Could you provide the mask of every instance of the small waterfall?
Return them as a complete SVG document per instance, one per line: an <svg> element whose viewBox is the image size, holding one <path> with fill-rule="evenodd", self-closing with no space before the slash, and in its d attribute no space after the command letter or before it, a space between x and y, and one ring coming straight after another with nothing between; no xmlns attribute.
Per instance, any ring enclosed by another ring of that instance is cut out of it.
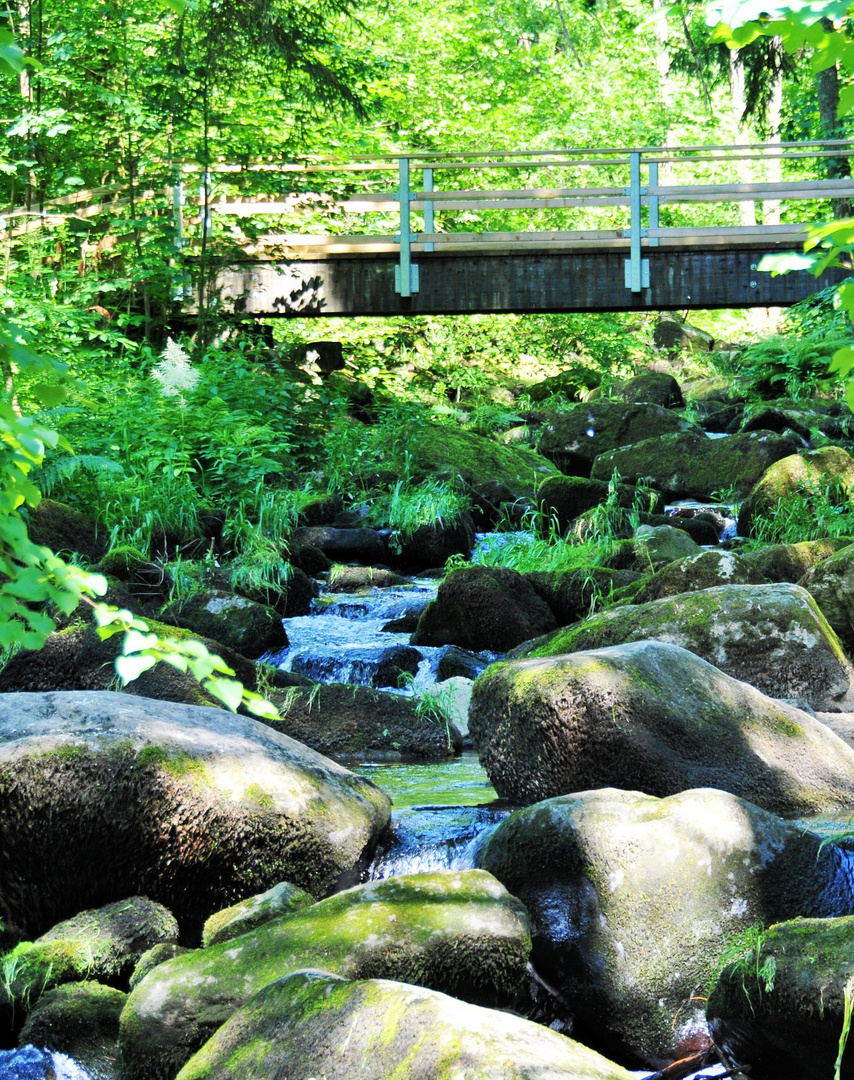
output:
<svg viewBox="0 0 854 1080"><path fill-rule="evenodd" d="M0 1051L0 1076L5 1080L91 1080L90 1073L70 1057L62 1053L39 1049L31 1045L16 1049Z"/></svg>

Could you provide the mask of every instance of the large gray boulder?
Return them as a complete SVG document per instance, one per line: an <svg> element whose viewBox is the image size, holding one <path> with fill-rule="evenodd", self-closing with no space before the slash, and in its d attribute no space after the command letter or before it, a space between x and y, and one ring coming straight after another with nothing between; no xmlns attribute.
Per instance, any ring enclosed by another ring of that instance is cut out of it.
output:
<svg viewBox="0 0 854 1080"><path fill-rule="evenodd" d="M349 978L388 978L425 985L463 998L506 1003L523 984L530 943L528 919L523 906L487 873L474 870L404 876L370 883L345 891L289 916L278 918L230 941L178 957L154 968L131 992L121 1019L120 1043L124 1080L170 1080L189 1057L241 1006L266 985L288 973L313 966Z"/></svg>
<svg viewBox="0 0 854 1080"><path fill-rule="evenodd" d="M733 677L745 681L769 695L803 702L818 711L854 711L854 667L845 655L839 641L809 593L794 584L726 585L664 597L650 602L609 609L521 648L517 655L549 656L655 638L688 649Z"/></svg>
<svg viewBox="0 0 854 1080"><path fill-rule="evenodd" d="M847 1029L845 1014L851 999L854 967L854 916L835 918L798 918L757 930L748 935L739 953L731 957L709 994L707 1013L714 1039L738 1061L749 1065L754 1080L802 1080L806 1077L832 1077L843 1034ZM841 1076L849 1078L854 1074L850 1047L842 1060Z"/></svg>
<svg viewBox="0 0 854 1080"><path fill-rule="evenodd" d="M538 972L560 992L575 1015L579 1038L592 1031L656 1067L660 1061L680 1056L680 1043L703 1031L703 997L723 954L734 940L751 926L803 913L824 917L850 910L854 896L838 850L820 847L820 837L720 790L690 790L663 800L636 792L611 789L586 791L542 802L511 815L491 834L479 861L523 901L531 914L533 941L532 960Z"/></svg>
<svg viewBox="0 0 854 1080"><path fill-rule="evenodd" d="M749 562L736 553L728 550L706 550L671 562L653 574L646 584L631 598L636 605L671 596L734 584L761 585L766 584L764 575Z"/></svg>
<svg viewBox="0 0 854 1080"><path fill-rule="evenodd" d="M139 892L173 910L185 932L201 924L210 913L282 880L290 880L318 897L358 879L361 865L389 821L390 799L373 784L255 720L217 710L101 692L0 695L0 914L32 936L83 909Z"/></svg>
<svg viewBox="0 0 854 1080"><path fill-rule="evenodd" d="M756 432L719 439L711 439L697 429L693 431L655 437L647 433L633 445L628 445L600 454L593 463L591 473L593 479L607 480L617 470L624 481L632 484L643 479L670 499L694 498L707 500L713 493L732 490L734 498L745 497L773 463L796 452L800 444L794 437L767 432Z"/></svg>
<svg viewBox="0 0 854 1080"><path fill-rule="evenodd" d="M299 971L268 985L230 1019L187 1064L176 1080L266 1080L270 1077L323 1077L327 1080L387 1080L391 1077L417 1078L462 1077L469 1080L629 1080L631 1074L583 1045L523 1018L461 1002L437 991L386 980L350 981L318 971Z"/></svg>
<svg viewBox="0 0 854 1080"><path fill-rule="evenodd" d="M475 682L469 717L469 735L498 794L514 802L525 803L597 787L620 786L664 797L692 787L715 787L738 795L777 813L800 813L854 807L854 751L816 719L801 710L769 698L685 650L653 639L610 648L494 664Z"/></svg>

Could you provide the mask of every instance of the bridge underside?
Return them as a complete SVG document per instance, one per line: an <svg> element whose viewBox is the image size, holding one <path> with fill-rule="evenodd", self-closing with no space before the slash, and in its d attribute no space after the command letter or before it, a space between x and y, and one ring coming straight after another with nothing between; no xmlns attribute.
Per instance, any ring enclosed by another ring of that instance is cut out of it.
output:
<svg viewBox="0 0 854 1080"><path fill-rule="evenodd" d="M392 255L327 257L323 260L234 264L221 271L214 286L224 310L256 317L307 317L367 315L600 312L788 306L848 276L843 269L830 269L818 279L802 271L774 277L755 268L772 247L732 250L717 248L703 250L645 249L643 257L649 260L649 287L636 294L625 287L626 252L619 250L593 252L490 254L417 253L414 257L420 280L419 291L406 299L395 292L396 257Z"/></svg>

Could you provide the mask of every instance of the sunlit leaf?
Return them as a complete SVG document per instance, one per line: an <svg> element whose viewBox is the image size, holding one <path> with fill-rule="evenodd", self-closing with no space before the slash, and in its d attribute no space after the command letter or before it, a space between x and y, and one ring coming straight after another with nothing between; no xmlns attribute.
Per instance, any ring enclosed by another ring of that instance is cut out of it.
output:
<svg viewBox="0 0 854 1080"><path fill-rule="evenodd" d="M126 655L118 656L115 661L115 668L121 680L123 685L130 683L145 671L153 667L158 662L155 657L145 654L135 654L131 656Z"/></svg>

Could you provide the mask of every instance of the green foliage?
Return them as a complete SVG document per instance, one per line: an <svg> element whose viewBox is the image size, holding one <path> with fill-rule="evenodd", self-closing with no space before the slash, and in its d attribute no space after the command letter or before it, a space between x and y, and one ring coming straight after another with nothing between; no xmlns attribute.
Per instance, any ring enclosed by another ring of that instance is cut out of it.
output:
<svg viewBox="0 0 854 1080"><path fill-rule="evenodd" d="M738 379L750 382L761 392L771 393L796 399L811 398L819 392L826 394L834 389L835 379L828 372L832 359L839 350L850 348L854 340L849 328L820 326L799 337L791 333L775 335L750 345L743 352Z"/></svg>
<svg viewBox="0 0 854 1080"><path fill-rule="evenodd" d="M854 536L854 507L848 494L838 483L831 483L823 487L786 496L777 500L769 512L757 516L753 519L751 529L753 540L758 544L795 543L832 537Z"/></svg>
<svg viewBox="0 0 854 1080"><path fill-rule="evenodd" d="M751 1010L755 1014L755 1005L751 995L752 986L756 988L760 1001L764 993L771 993L774 987L777 965L774 955L762 956L762 951L765 945L767 930L758 923L731 939L719 958L710 982L709 993L723 971L728 968L731 977L739 981Z"/></svg>
<svg viewBox="0 0 854 1080"><path fill-rule="evenodd" d="M381 493L372 500L365 523L389 527L391 531L388 540L390 547L399 553L404 543L422 526L452 527L459 517L470 505L470 499L450 483L435 479L428 479L419 483L413 483L402 480L397 481L388 493Z"/></svg>

